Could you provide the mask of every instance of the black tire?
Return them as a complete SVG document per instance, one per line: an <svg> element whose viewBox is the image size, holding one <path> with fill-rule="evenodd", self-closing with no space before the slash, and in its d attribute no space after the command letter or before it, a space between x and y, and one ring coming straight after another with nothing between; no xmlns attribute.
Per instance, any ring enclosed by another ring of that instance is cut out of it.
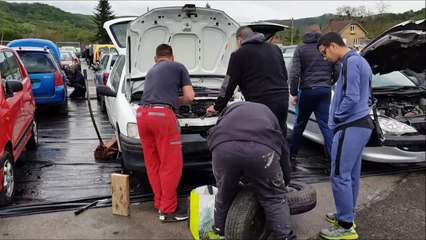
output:
<svg viewBox="0 0 426 240"><path fill-rule="evenodd" d="M258 202L253 191L248 188L244 188L238 193L229 209L226 220L225 231L225 239L267 239L271 238L271 235L267 228L263 209ZM286 194L290 210L290 214L293 215L303 213L313 209L316 205L316 192L314 188L308 184L297 182L291 182L287 188L289 192Z"/></svg>
<svg viewBox="0 0 426 240"><path fill-rule="evenodd" d="M14 163L13 158L9 151L5 149L4 155L2 159L0 159L0 165L3 170L3 177L1 180L0 184L2 184L2 189L0 192L0 206L7 205L11 202L15 194L14 168ZM5 179L6 178L9 180L4 181Z"/></svg>
<svg viewBox="0 0 426 240"><path fill-rule="evenodd" d="M106 113L106 111L105 98L106 97L102 96L100 98L100 108L102 113Z"/></svg>
<svg viewBox="0 0 426 240"><path fill-rule="evenodd" d="M27 143L26 145L26 149L31 151L36 149L38 144L38 126L36 122L35 118L33 118L32 123L32 133L31 137Z"/></svg>
<svg viewBox="0 0 426 240"><path fill-rule="evenodd" d="M57 109L58 109L59 114L64 116L68 115L68 100L66 97L65 102L60 105L59 105Z"/></svg>

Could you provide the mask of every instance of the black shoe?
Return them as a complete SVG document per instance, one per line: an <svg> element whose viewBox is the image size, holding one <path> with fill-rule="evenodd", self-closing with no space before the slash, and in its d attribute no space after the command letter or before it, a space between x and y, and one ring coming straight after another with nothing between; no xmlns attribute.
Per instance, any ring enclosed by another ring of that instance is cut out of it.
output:
<svg viewBox="0 0 426 240"><path fill-rule="evenodd" d="M296 162L296 160L297 160L295 155L291 155L290 158L291 163L292 162Z"/></svg>
<svg viewBox="0 0 426 240"><path fill-rule="evenodd" d="M176 209L176 211L174 213L168 214L160 212L159 217L159 219L163 222L171 222L182 221L188 219L188 213L186 209L183 209L178 206Z"/></svg>

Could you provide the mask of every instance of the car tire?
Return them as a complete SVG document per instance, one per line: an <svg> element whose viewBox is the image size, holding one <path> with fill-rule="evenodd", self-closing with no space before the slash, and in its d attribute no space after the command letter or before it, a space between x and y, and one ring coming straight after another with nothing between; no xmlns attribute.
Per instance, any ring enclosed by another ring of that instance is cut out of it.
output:
<svg viewBox="0 0 426 240"><path fill-rule="evenodd" d="M58 112L62 115L66 116L68 113L68 99L66 99L65 102L58 106Z"/></svg>
<svg viewBox="0 0 426 240"><path fill-rule="evenodd" d="M106 113L106 111L105 98L106 97L102 96L100 98L100 108L102 113Z"/></svg>
<svg viewBox="0 0 426 240"><path fill-rule="evenodd" d="M260 205L255 196L253 191L249 188L243 188L237 195L234 200L228 211L225 228L225 239L271 239L271 233L267 228L263 209ZM316 205L316 192L314 188L308 184L297 182L291 182L287 188L289 192L286 194L289 205L291 215L303 213L313 209Z"/></svg>
<svg viewBox="0 0 426 240"><path fill-rule="evenodd" d="M7 205L11 202L15 194L15 188L14 173L15 175L14 167L14 163L13 158L9 150L5 150L4 155L2 159L0 159L0 166L3 170L3 178L1 179L2 189L0 192L0 206Z"/></svg>
<svg viewBox="0 0 426 240"><path fill-rule="evenodd" d="M36 122L35 118L33 118L32 123L32 133L31 137L27 143L26 145L26 149L31 151L36 149L38 144L38 126Z"/></svg>

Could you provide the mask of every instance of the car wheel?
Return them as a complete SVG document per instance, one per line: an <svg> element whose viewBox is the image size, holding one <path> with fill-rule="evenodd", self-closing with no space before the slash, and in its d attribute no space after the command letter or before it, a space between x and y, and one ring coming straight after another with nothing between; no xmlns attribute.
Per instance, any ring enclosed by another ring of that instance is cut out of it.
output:
<svg viewBox="0 0 426 240"><path fill-rule="evenodd" d="M58 106L58 110L61 115L67 115L68 113L68 99L66 99L65 102Z"/></svg>
<svg viewBox="0 0 426 240"><path fill-rule="evenodd" d="M225 239L271 239L271 233L267 227L263 209L260 205L255 196L253 191L249 188L243 188L237 195L228 211L225 228ZM298 182L291 182L287 188L288 192L286 195L290 210L290 214L293 215L303 213L313 209L316 205L316 190L310 185Z"/></svg>
<svg viewBox="0 0 426 240"><path fill-rule="evenodd" d="M14 166L13 158L11 154L10 154L8 150L7 149L4 153L4 157L0 161L0 167L2 167L3 174L3 178L1 179L2 189L0 192L0 205L6 205L10 203L13 198L15 193Z"/></svg>
<svg viewBox="0 0 426 240"><path fill-rule="evenodd" d="M38 127L34 117L34 119L32 121L32 133L31 137L27 143L26 145L26 149L29 150L35 150L37 148L38 142Z"/></svg>
<svg viewBox="0 0 426 240"><path fill-rule="evenodd" d="M106 113L106 111L105 98L106 97L102 96L100 98L100 108L102 113Z"/></svg>

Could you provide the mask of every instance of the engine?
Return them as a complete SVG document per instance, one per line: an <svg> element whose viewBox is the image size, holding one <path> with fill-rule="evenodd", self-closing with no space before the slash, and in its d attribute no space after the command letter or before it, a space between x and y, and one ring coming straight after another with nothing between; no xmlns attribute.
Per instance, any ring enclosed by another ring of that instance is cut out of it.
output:
<svg viewBox="0 0 426 240"><path fill-rule="evenodd" d="M398 121L414 127L418 132L422 134L426 134L426 99L424 98L414 96L410 97L406 96L396 96L392 97L376 96L378 100L377 107L380 115L384 115L392 118Z"/></svg>
<svg viewBox="0 0 426 240"><path fill-rule="evenodd" d="M210 99L198 99L200 100L195 100L190 104L184 105L179 107L179 109L175 110L175 111L177 118L198 118L202 117L206 114L206 110L209 106L214 105L215 101L216 100Z"/></svg>

